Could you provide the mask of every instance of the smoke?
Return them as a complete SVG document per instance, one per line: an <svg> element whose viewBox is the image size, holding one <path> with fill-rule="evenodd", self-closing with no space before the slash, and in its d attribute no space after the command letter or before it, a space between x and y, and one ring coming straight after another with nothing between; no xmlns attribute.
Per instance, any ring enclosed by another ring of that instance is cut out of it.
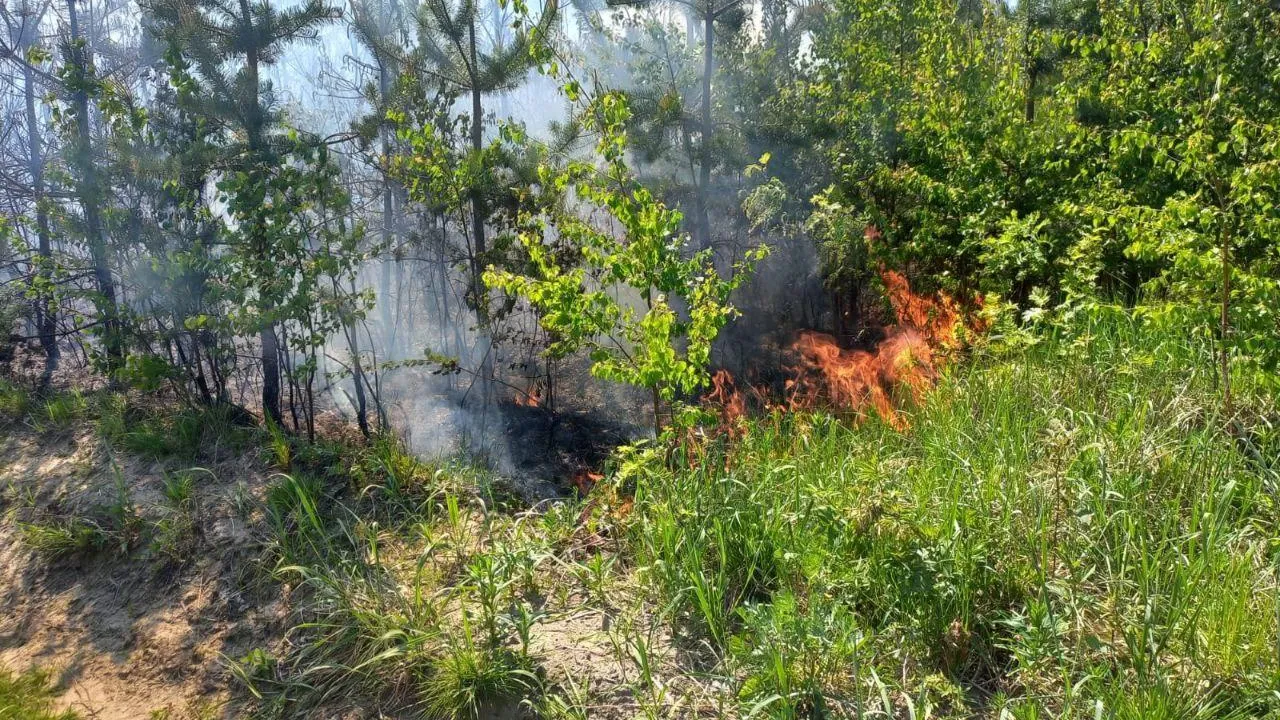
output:
<svg viewBox="0 0 1280 720"><path fill-rule="evenodd" d="M598 459L600 449L649 432L644 393L591 378L586 357L568 357L549 368L539 351L547 343L530 310L517 305L486 333L465 299L468 280L458 217L446 222L431 210L409 202L403 189L392 187L389 247L359 270L355 290L378 298L356 328L334 334L320 352L317 394L326 407L349 419L358 413L354 359L364 371L370 421L382 414L415 453L432 458L476 454L504 474L553 476ZM375 60L343 20L324 26L312 42L292 43L265 72L270 84L269 104L283 116L286 125L326 140L341 166L355 215L374 242L382 239L387 188L378 147L352 141L352 124L374 112L367 89L378 80ZM744 184L738 171L752 152L728 146L710 184L701 188L711 217L709 240L722 273L750 246L766 241L778 250L734 299L745 315L727 328L715 349L714 362L738 373L769 364L759 349L783 345L782 336L796 329L824 325L829 314L812 245L802 233L780 232L770 238L748 228L741 207ZM699 99L699 25L684 12L659 3L647 9L589 11L562 2L560 29L568 43L559 58L574 75L594 86L627 89L636 103L659 102L673 91L680 96L680 112L691 117ZM145 14L135 0L95 7L88 36L102 68L144 104L154 99L155 76L147 67L158 62L160 45L144 39ZM694 122L661 117L651 127L634 129L632 163L646 183L692 217L697 176L689 149L699 143ZM501 123L518 123L534 138L548 141L571 114L556 81L531 71L511 89L485 95L486 138L496 138ZM180 291L151 276L144 257L122 261L120 272L135 310L147 303L178 305ZM503 42L512 20L495 0L481 1L484 52ZM250 405L256 380L247 362L231 383L236 400ZM58 2L42 24L43 44L52 48L59 32ZM0 104L12 118L20 105L16 82L0 90ZM235 352L252 358L255 340L240 338ZM17 133L3 147L15 157L21 157ZM461 98L448 111L455 117L471 110ZM745 22L757 26L762 18L754 9ZM412 8L406 2L403 17L412 27ZM280 10L303 0L272 3ZM492 367L494 383L480 379ZM94 125L106 133L102 117ZM720 105L738 106L733 97Z"/></svg>

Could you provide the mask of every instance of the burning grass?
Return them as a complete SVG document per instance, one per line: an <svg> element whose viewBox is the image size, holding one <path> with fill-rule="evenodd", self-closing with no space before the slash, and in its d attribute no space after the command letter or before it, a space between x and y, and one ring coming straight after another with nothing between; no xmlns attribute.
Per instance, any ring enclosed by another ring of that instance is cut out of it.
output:
<svg viewBox="0 0 1280 720"><path fill-rule="evenodd" d="M946 373L913 412L911 432L899 432L891 418L850 424L828 412L775 412L741 421L733 442L685 445L674 463L657 459L629 478L639 490L629 523L636 560L687 636L709 643L741 706L768 717L1002 717L1227 718L1276 717L1280 661L1275 654L1277 581L1270 539L1278 535L1272 495L1280 477L1268 451L1241 453L1218 421L1211 348L1122 317L1094 321L1071 342L1051 341L1020 355ZM899 357L891 338L873 354L831 357L869 364L876 355ZM864 384L851 397L873 403Z"/></svg>
<svg viewBox="0 0 1280 720"><path fill-rule="evenodd" d="M750 406L798 411L822 408L841 414L862 417L871 409L893 426L903 430L907 424L898 409L902 395L918 401L937 380L942 366L960 349L967 332L979 329L975 322L968 322L960 304L943 292L930 297L914 293L903 274L887 270L880 273L887 297L898 323L884 328L884 338L871 349L851 349L842 347L834 336L813 330L800 331L787 349L792 361L786 369L788 376L780 396L760 386L741 391L730 373L721 369L713 375L711 389L702 400L718 410L726 426L734 425L745 416Z"/></svg>

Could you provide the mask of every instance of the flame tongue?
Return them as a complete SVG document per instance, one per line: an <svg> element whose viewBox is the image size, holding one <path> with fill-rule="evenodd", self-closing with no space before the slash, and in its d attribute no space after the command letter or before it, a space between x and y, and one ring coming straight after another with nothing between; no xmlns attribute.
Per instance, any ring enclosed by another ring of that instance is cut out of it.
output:
<svg viewBox="0 0 1280 720"><path fill-rule="evenodd" d="M542 400L540 387L536 385L531 385L528 390L523 393L516 393L513 399L514 404L521 407L540 407Z"/></svg>
<svg viewBox="0 0 1280 720"><path fill-rule="evenodd" d="M746 399L737 389L733 376L729 371L721 369L715 372L712 377L712 390L704 396L703 401L719 408L723 425L730 425L746 415Z"/></svg>
<svg viewBox="0 0 1280 720"><path fill-rule="evenodd" d="M824 407L860 412L869 405L897 427L905 427L905 423L895 411L892 399L894 390L902 386L918 397L929 387L936 376L933 351L920 333L910 329L894 328L873 352L841 349L833 336L812 331L804 331L791 346L801 362L794 370L796 376L787 382L788 406L794 410Z"/></svg>
<svg viewBox="0 0 1280 720"><path fill-rule="evenodd" d="M914 294L904 276L887 270L882 275L887 297L900 323L886 328L886 337L872 351L842 349L834 336L811 330L801 331L789 349L798 361L790 370L792 376L785 384L786 407L795 411L823 407L856 413L863 413L869 406L895 427L903 429L908 425L895 408L894 395L905 390L918 400L937 378L939 365L947 349L957 346L961 315L958 303L945 294L927 297ZM745 397L736 390L731 374L722 370L714 374L712 390L703 400L721 408L722 418L727 420L741 417L746 411Z"/></svg>
<svg viewBox="0 0 1280 720"><path fill-rule="evenodd" d="M962 326L960 305L947 294L941 292L932 298L915 294L904 276L894 271L882 271L881 278L886 290L886 295L898 320L897 328L911 329L919 333L929 346L946 348L956 346L958 331Z"/></svg>

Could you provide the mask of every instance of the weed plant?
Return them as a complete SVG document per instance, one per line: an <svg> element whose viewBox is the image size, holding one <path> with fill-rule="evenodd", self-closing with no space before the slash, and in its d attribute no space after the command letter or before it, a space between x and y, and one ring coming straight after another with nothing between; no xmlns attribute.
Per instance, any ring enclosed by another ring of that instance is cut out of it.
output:
<svg viewBox="0 0 1280 720"><path fill-rule="evenodd" d="M1010 717L1263 717L1278 713L1276 469L1242 451L1219 407L1209 350L1166 328L1119 316L1095 320L1075 333L1009 354L979 358L952 372L911 414L904 432L873 420L856 425L829 415L774 414L754 420L737 442L687 446L673 463L654 452L620 481L636 488L629 538L636 560L686 636L709 640L721 674L734 679L744 713L779 717L1000 715ZM1253 411L1272 412L1260 398Z"/></svg>

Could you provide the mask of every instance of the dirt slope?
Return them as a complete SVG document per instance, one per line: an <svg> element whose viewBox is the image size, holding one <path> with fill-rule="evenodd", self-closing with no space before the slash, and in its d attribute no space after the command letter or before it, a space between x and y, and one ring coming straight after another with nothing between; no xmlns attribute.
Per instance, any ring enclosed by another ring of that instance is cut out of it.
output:
<svg viewBox="0 0 1280 720"><path fill-rule="evenodd" d="M260 493L268 475L254 459L226 452L200 460L209 472L198 472L195 483L196 521L186 562L161 559L146 539L164 513L163 477L183 469L182 463L152 461L112 454L93 432L84 428L42 433L20 426L0 427L0 488L3 492L3 518L0 522L0 665L16 671L36 664L54 671L63 704L99 720L236 717L225 690L232 684L223 658L238 658L255 646L269 644L282 627L284 610L273 587L254 579L254 517L237 510L236 496ZM103 515L123 494L136 509L138 536L124 552L116 545L54 559L33 551L23 537L20 522L87 518L103 522Z"/></svg>

